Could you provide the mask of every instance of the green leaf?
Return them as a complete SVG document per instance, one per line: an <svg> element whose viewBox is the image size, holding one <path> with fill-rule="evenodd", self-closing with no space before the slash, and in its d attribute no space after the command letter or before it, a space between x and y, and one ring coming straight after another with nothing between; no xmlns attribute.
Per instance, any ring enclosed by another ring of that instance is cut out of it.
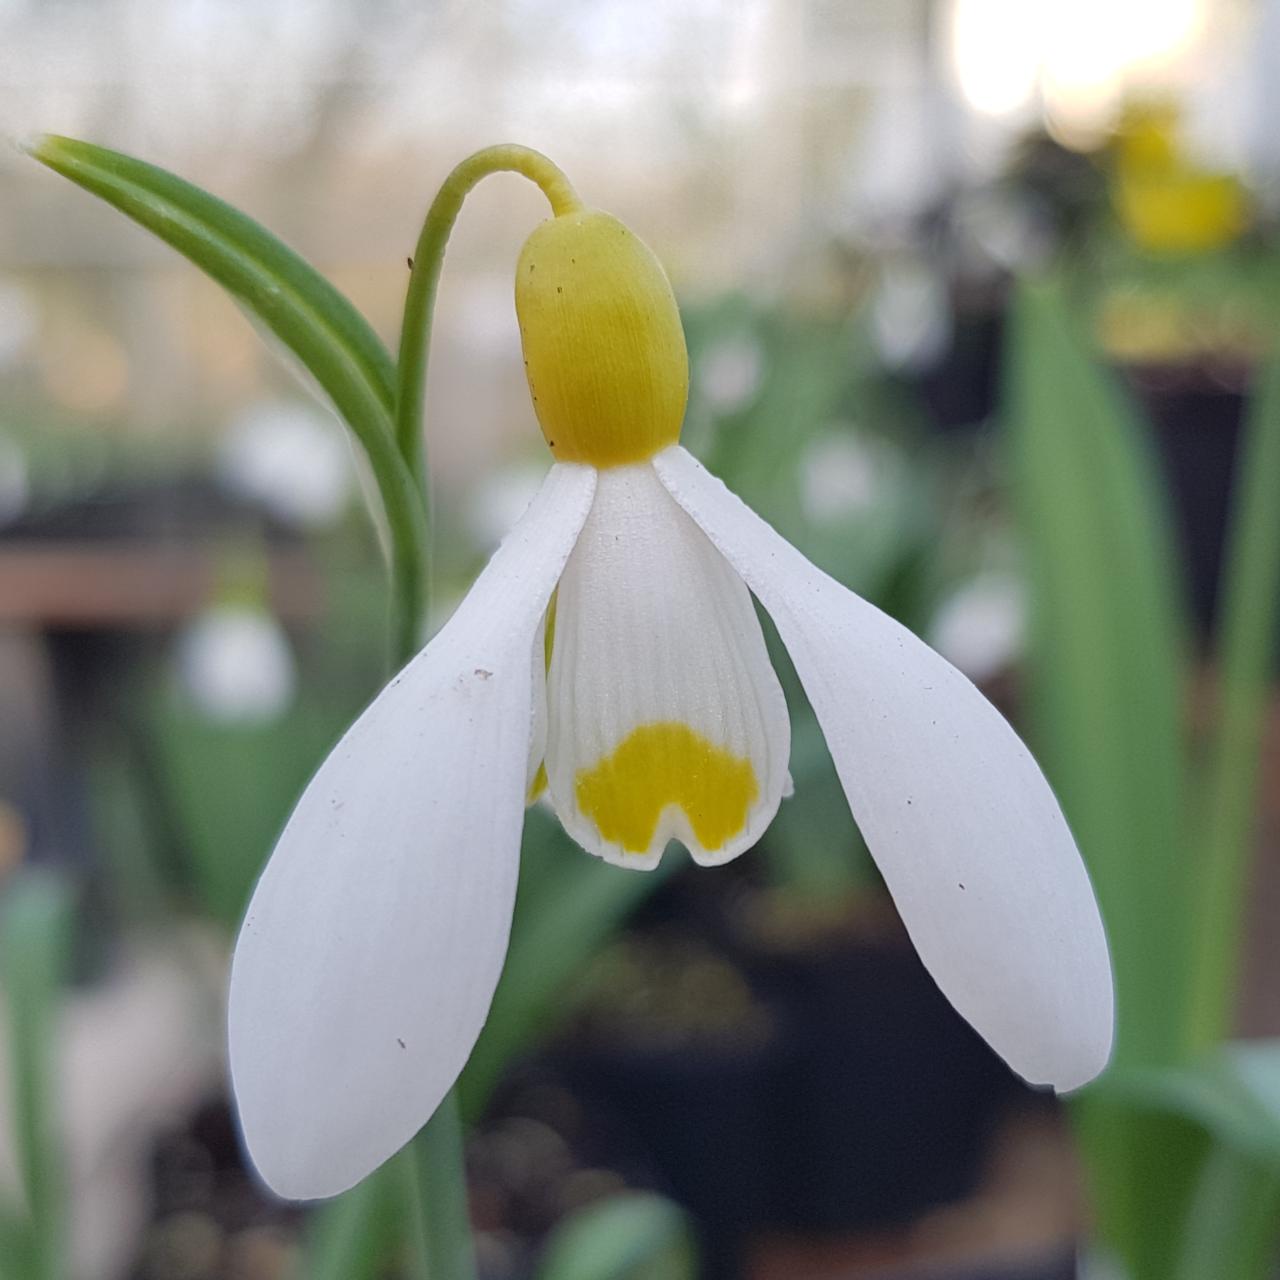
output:
<svg viewBox="0 0 1280 1280"><path fill-rule="evenodd" d="M66 1189L57 1128L57 1099L53 1094L56 1017L70 961L72 912L69 891L61 879L32 871L13 882L0 912L0 966L7 998L17 1161L31 1230L32 1277L36 1280L60 1280L65 1273Z"/></svg>
<svg viewBox="0 0 1280 1280"><path fill-rule="evenodd" d="M403 1243L406 1205L399 1161L393 1161L386 1164L351 1190L316 1210L309 1220L301 1275L298 1280L380 1280L386 1273L388 1263Z"/></svg>
<svg viewBox="0 0 1280 1280"><path fill-rule="evenodd" d="M1273 359L1255 393L1237 463L1233 515L1226 553L1219 623L1218 716L1207 753L1194 972L1196 981L1193 1017L1198 1040L1207 1046L1228 1033L1238 975L1247 884L1256 819L1259 764L1280 611L1280 504L1275 497L1280 468L1280 360Z"/></svg>
<svg viewBox="0 0 1280 1280"><path fill-rule="evenodd" d="M8 1208L0 1207L0 1280L29 1280L33 1275L37 1275L33 1234L27 1220Z"/></svg>
<svg viewBox="0 0 1280 1280"><path fill-rule="evenodd" d="M1086 1161L1097 1236L1124 1259L1126 1280L1169 1280L1179 1243L1170 1226L1183 1220L1211 1140L1200 1125L1174 1113L1136 1108L1106 1091L1104 1082L1071 1101L1073 1128Z"/></svg>
<svg viewBox="0 0 1280 1280"><path fill-rule="evenodd" d="M271 723L252 725L221 725L168 697L162 700L151 720L156 795L163 800L202 909L229 930L237 926L257 878L302 788L351 719L352 709L340 702L333 705L306 694L286 714Z"/></svg>
<svg viewBox="0 0 1280 1280"><path fill-rule="evenodd" d="M1059 281L1020 284L1011 311L1004 420L1013 454L1016 498L1027 547L1032 597L1031 687L1034 740L1091 871L1108 931L1117 983L1117 1065L1174 1061L1186 1047L1191 885L1183 799L1188 772L1183 734L1184 618L1179 606L1169 524L1148 442L1112 378L1090 359L1074 329Z"/></svg>
<svg viewBox="0 0 1280 1280"><path fill-rule="evenodd" d="M1134 1107L1177 1114L1197 1123L1220 1145L1280 1171L1280 1039L1227 1044L1195 1063L1116 1072L1101 1089L1105 1094Z"/></svg>
<svg viewBox="0 0 1280 1280"><path fill-rule="evenodd" d="M1183 1224L1181 1250L1173 1280L1272 1280L1277 1254L1277 1236L1280 1229L1280 1176L1273 1167L1260 1166L1234 1148L1215 1147L1206 1158Z"/></svg>
<svg viewBox="0 0 1280 1280"><path fill-rule="evenodd" d="M321 343L346 376L359 381L342 394L369 397L389 417L394 405L396 373L389 353L351 302L303 259L249 216L170 172L115 151L67 137L46 134L29 150L33 157L109 203L171 245L241 301L312 368L301 352ZM330 394L335 394L316 370L312 370ZM335 375L327 380L338 386L348 386Z"/></svg>
<svg viewBox="0 0 1280 1280"><path fill-rule="evenodd" d="M1193 1064L1116 1070L1084 1097L1076 1116L1085 1148L1091 1157L1099 1212L1104 1224L1118 1226L1133 1280L1166 1280L1170 1276L1252 1277L1257 1271L1226 1269L1217 1274L1195 1269L1224 1248L1218 1231L1234 1232L1242 1249L1260 1249L1259 1257L1268 1257L1269 1241L1259 1239L1259 1227L1269 1221L1272 1244L1280 1224L1270 1186L1280 1179L1280 1040L1225 1045ZM1219 1217L1224 1190L1243 1168L1249 1170L1250 1193L1238 1206L1242 1218ZM1264 1203L1249 1208L1254 1191Z"/></svg>
<svg viewBox="0 0 1280 1280"><path fill-rule="evenodd" d="M653 872L638 873L610 866L584 854L564 833L556 821L536 807L528 812L513 930L502 976L486 1024L459 1084L464 1115L472 1121L480 1114L507 1061L555 1028L557 1014L565 1007L564 993L592 955L626 918L670 873L677 861L669 857Z"/></svg>
<svg viewBox="0 0 1280 1280"><path fill-rule="evenodd" d="M1030 684L1033 739L1089 866L1108 932L1117 987L1117 1038L1113 1069L1177 1062L1189 1051L1189 964L1193 894L1184 802L1188 768L1183 730L1185 622L1176 587L1170 526L1148 440L1119 387L1090 357L1072 319L1060 279L1019 283L1010 313L1004 415L1032 592ZM1174 1244L1167 1226L1186 1205L1206 1143L1196 1127L1085 1096L1076 1113L1103 1236L1123 1255L1133 1280L1167 1280Z"/></svg>
<svg viewBox="0 0 1280 1280"><path fill-rule="evenodd" d="M351 303L300 257L245 214L169 172L117 152L69 138L47 134L29 149L32 157L107 202L176 249L230 293L299 359L333 402L366 453L385 508L392 545L392 568L400 606L396 652L406 656L414 651L425 582L426 525L422 494L397 449L394 433L395 370L388 353Z"/></svg>
<svg viewBox="0 0 1280 1280"><path fill-rule="evenodd" d="M671 1202L654 1194L630 1193L592 1204L568 1217L552 1235L536 1275L537 1280L695 1280L698 1271L697 1254L693 1233L685 1213Z"/></svg>

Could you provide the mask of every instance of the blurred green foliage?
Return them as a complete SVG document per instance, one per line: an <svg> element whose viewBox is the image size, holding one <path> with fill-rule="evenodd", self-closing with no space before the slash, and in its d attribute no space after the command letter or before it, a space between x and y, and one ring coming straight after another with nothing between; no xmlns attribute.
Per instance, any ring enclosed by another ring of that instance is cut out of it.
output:
<svg viewBox="0 0 1280 1280"><path fill-rule="evenodd" d="M1280 596L1280 519L1269 483L1280 461L1280 374L1274 366L1260 380L1242 449L1219 632L1217 721L1204 747L1193 753L1186 710L1192 675L1169 523L1143 427L1115 382L1089 355L1062 279L1023 283L1013 305L1005 412L1033 588L1031 684L1034 737L1088 861L1108 926L1117 983L1117 1043L1112 1071L1078 1100L1075 1111L1104 1243L1120 1257L1130 1280L1205 1277L1258 1280L1270 1274L1280 1230L1279 1067L1273 1046L1223 1047L1236 997L1246 868L1252 847L1261 729L1274 654Z"/></svg>
<svg viewBox="0 0 1280 1280"><path fill-rule="evenodd" d="M67 1188L60 1133L61 1116L55 1048L63 986L70 969L73 919L72 900L68 884L50 873L28 872L8 887L0 912L0 965L7 1003L12 1102L22 1205L0 1205L0 1276L7 1280L60 1280L65 1275L68 1234Z"/></svg>
<svg viewBox="0 0 1280 1280"><path fill-rule="evenodd" d="M694 1280L698 1273L697 1256L691 1227L685 1215L671 1202L652 1194L619 1195L589 1206L567 1217L551 1236L535 1280Z"/></svg>

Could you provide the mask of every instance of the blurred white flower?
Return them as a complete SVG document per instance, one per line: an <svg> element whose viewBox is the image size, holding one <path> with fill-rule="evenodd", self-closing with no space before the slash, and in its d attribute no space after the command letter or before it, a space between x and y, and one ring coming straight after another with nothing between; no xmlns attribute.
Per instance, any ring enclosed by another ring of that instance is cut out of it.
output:
<svg viewBox="0 0 1280 1280"><path fill-rule="evenodd" d="M903 259L885 264L871 308L871 327L878 354L886 368L909 372L927 369L942 356L950 343L952 330L950 303L946 283L940 274L921 260Z"/></svg>
<svg viewBox="0 0 1280 1280"><path fill-rule="evenodd" d="M883 458L871 442L847 430L839 430L818 437L807 446L800 459L799 474L801 504L807 517L813 522L831 522L862 513L875 505L884 471Z"/></svg>
<svg viewBox="0 0 1280 1280"><path fill-rule="evenodd" d="M477 546L490 552L523 516L541 486L546 467L525 462L504 467L485 476L474 489L466 506L465 517L467 528Z"/></svg>
<svg viewBox="0 0 1280 1280"><path fill-rule="evenodd" d="M297 682L293 656L280 624L265 610L241 605L219 604L199 615L179 637L176 656L178 672L183 688L203 713L219 723L262 723L278 717L291 703Z"/></svg>
<svg viewBox="0 0 1280 1280"><path fill-rule="evenodd" d="M1010 573L988 570L974 577L954 592L942 605L934 618L928 637L933 647L975 682L991 678L1012 663L1021 652L1025 635L1027 610L1025 589L1021 579Z"/></svg>
<svg viewBox="0 0 1280 1280"><path fill-rule="evenodd" d="M19 284L0 281L0 371L17 362L35 336L38 320L36 303L29 290Z"/></svg>
<svg viewBox="0 0 1280 1280"><path fill-rule="evenodd" d="M278 518L290 524L308 528L324 527L338 518L350 500L353 489L354 465L341 425L305 405L287 402L270 402L252 407L231 426L221 444L217 464L218 476L225 487L237 496L263 505Z"/></svg>
<svg viewBox="0 0 1280 1280"><path fill-rule="evenodd" d="M706 402L716 413L727 414L745 408L754 401L762 385L765 369L765 356L760 342L752 336L741 334L720 339L709 346L697 361L697 383Z"/></svg>

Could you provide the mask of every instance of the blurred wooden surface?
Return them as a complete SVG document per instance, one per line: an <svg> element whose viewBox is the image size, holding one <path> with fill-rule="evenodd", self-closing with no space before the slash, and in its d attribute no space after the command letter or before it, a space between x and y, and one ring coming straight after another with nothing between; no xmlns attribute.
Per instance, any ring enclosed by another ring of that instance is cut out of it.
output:
<svg viewBox="0 0 1280 1280"><path fill-rule="evenodd" d="M0 544L0 623L47 628L132 630L173 624L192 616L212 602L228 552L221 545L166 547L140 541L135 545L106 546L102 543L11 542ZM301 550L275 550L265 554L267 601L272 611L285 621L308 620L320 613L322 592L319 577L309 556Z"/></svg>

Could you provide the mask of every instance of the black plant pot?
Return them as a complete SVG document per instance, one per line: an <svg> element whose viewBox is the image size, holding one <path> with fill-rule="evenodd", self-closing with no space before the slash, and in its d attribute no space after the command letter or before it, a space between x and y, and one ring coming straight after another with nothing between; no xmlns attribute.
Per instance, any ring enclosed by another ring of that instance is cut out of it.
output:
<svg viewBox="0 0 1280 1280"><path fill-rule="evenodd" d="M887 907L851 916L839 928L800 929L784 939L740 929L741 962L755 985L779 1012L784 1053L771 1079L771 1195L766 1220L786 1231L840 1232L905 1223L972 1190L997 1110L1023 1088L941 995Z"/></svg>
<svg viewBox="0 0 1280 1280"><path fill-rule="evenodd" d="M1202 638L1212 633L1247 395L1248 373L1242 368L1222 370L1198 366L1147 366L1129 366L1125 375L1147 415L1162 468L1181 542L1189 606Z"/></svg>
<svg viewBox="0 0 1280 1280"><path fill-rule="evenodd" d="M941 433L956 433L974 430L992 419L998 401L1004 322L1002 299L984 298L975 302L962 302L954 311L951 343L935 364L913 376L911 381L933 427Z"/></svg>
<svg viewBox="0 0 1280 1280"><path fill-rule="evenodd" d="M772 1188L769 1130L766 1122L778 1069L779 1047L775 1036L737 1042L677 1047L569 1044L558 1054L556 1064L573 1093L598 1116L595 1123L611 1149L610 1158L640 1182L653 1181L691 1212L702 1231L703 1278L738 1276L744 1242L767 1211Z"/></svg>

